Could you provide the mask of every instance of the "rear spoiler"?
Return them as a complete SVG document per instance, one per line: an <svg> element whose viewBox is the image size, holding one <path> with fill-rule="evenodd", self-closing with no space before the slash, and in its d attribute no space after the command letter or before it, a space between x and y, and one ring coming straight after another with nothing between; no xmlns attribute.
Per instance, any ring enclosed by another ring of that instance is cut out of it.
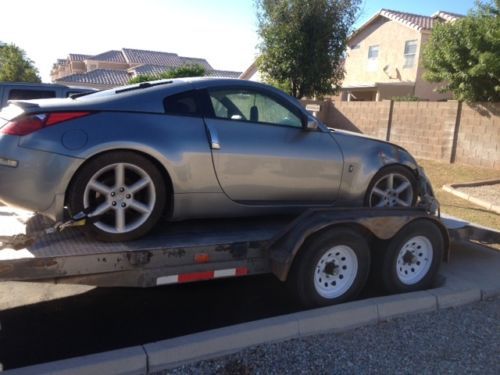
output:
<svg viewBox="0 0 500 375"><path fill-rule="evenodd" d="M7 104L9 105L12 104L16 105L24 109L30 109L37 108L40 106L37 104L32 102L19 100L8 100Z"/></svg>

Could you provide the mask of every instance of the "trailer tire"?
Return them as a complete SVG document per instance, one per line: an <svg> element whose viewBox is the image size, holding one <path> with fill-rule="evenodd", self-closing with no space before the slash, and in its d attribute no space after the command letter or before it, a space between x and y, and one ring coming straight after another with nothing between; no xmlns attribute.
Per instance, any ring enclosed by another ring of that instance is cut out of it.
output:
<svg viewBox="0 0 500 375"><path fill-rule="evenodd" d="M444 245L445 241L441 232L437 225L427 220L418 220L410 223L403 227L397 235L390 240L386 252L381 255L380 270L380 274L384 288L391 293L397 293L410 292L430 288L435 280L440 265L443 257Z"/></svg>
<svg viewBox="0 0 500 375"><path fill-rule="evenodd" d="M370 270L370 250L366 239L361 234L350 228L336 228L324 232L306 241L294 262L287 281L288 287L292 294L299 300L301 304L307 307L325 306L340 303L351 299L358 295L365 285Z"/></svg>

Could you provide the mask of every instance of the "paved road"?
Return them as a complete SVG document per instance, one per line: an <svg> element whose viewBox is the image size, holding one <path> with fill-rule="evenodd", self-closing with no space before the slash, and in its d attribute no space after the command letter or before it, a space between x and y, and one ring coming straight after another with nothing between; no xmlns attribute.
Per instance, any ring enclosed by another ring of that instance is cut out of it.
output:
<svg viewBox="0 0 500 375"><path fill-rule="evenodd" d="M364 374L500 374L500 298L492 301L485 301L452 309L441 310L431 313L411 315L381 324L365 327L339 334L327 334L292 340L282 343L259 345L236 354L209 361L204 361L163 372L164 374Z"/></svg>
<svg viewBox="0 0 500 375"><path fill-rule="evenodd" d="M0 306L0 362L7 369L141 344L224 326L297 311L301 308L287 295L283 285L272 276L268 275L162 287L147 289L119 288L103 288L87 289L75 286L12 283L0 285L4 306ZM364 292L363 297L381 295L375 288ZM13 302L11 307L5 307L9 299ZM38 302L33 304L21 304L22 299L27 303ZM71 289L78 294L71 296Z"/></svg>

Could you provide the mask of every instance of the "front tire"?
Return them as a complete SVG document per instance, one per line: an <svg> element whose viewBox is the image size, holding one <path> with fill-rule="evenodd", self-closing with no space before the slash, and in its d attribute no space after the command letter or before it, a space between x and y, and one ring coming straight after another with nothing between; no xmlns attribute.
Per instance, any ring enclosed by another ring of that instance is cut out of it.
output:
<svg viewBox="0 0 500 375"><path fill-rule="evenodd" d="M325 306L340 303L351 299L358 295L366 283L370 267L370 251L366 239L360 234L349 228L334 228L314 237L306 242L295 260L287 282L289 289L302 304L307 307Z"/></svg>
<svg viewBox="0 0 500 375"><path fill-rule="evenodd" d="M365 199L365 205L369 207L414 207L417 200L417 181L415 175L408 169L399 165L393 165L381 169L374 177L368 187Z"/></svg>
<svg viewBox="0 0 500 375"><path fill-rule="evenodd" d="M166 188L161 174L157 167L146 157L132 152L120 151L114 151L97 156L84 165L77 174L68 192L67 200L70 212L74 214L90 207L93 215L99 216L98 220L86 227L89 234L102 241L127 241L139 238L151 230L161 217L165 206Z"/></svg>

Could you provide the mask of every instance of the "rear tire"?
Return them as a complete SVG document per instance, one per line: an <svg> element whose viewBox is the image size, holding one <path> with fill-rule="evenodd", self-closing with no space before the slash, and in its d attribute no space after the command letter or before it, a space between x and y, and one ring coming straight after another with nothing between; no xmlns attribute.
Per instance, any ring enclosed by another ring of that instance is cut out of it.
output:
<svg viewBox="0 0 500 375"><path fill-rule="evenodd" d="M380 275L385 289L391 293L397 293L410 292L430 288L433 284L443 257L444 247L444 241L442 233L435 223L425 220L417 220L406 225L396 236L392 238L388 244L387 249L381 256L381 271Z"/></svg>
<svg viewBox="0 0 500 375"><path fill-rule="evenodd" d="M94 214L99 214L100 218L95 222L86 226L87 232L93 237L103 241L127 241L136 239L148 233L159 220L164 210L166 199L166 188L161 174L157 167L146 157L132 152L122 151L115 151L103 154L92 159L79 170L68 192L67 201L70 212L73 215L91 206Z"/></svg>
<svg viewBox="0 0 500 375"><path fill-rule="evenodd" d="M306 241L294 262L287 281L288 287L294 296L306 307L325 306L340 303L356 297L365 285L370 269L370 252L367 241L362 235L349 228L335 228L324 232Z"/></svg>

